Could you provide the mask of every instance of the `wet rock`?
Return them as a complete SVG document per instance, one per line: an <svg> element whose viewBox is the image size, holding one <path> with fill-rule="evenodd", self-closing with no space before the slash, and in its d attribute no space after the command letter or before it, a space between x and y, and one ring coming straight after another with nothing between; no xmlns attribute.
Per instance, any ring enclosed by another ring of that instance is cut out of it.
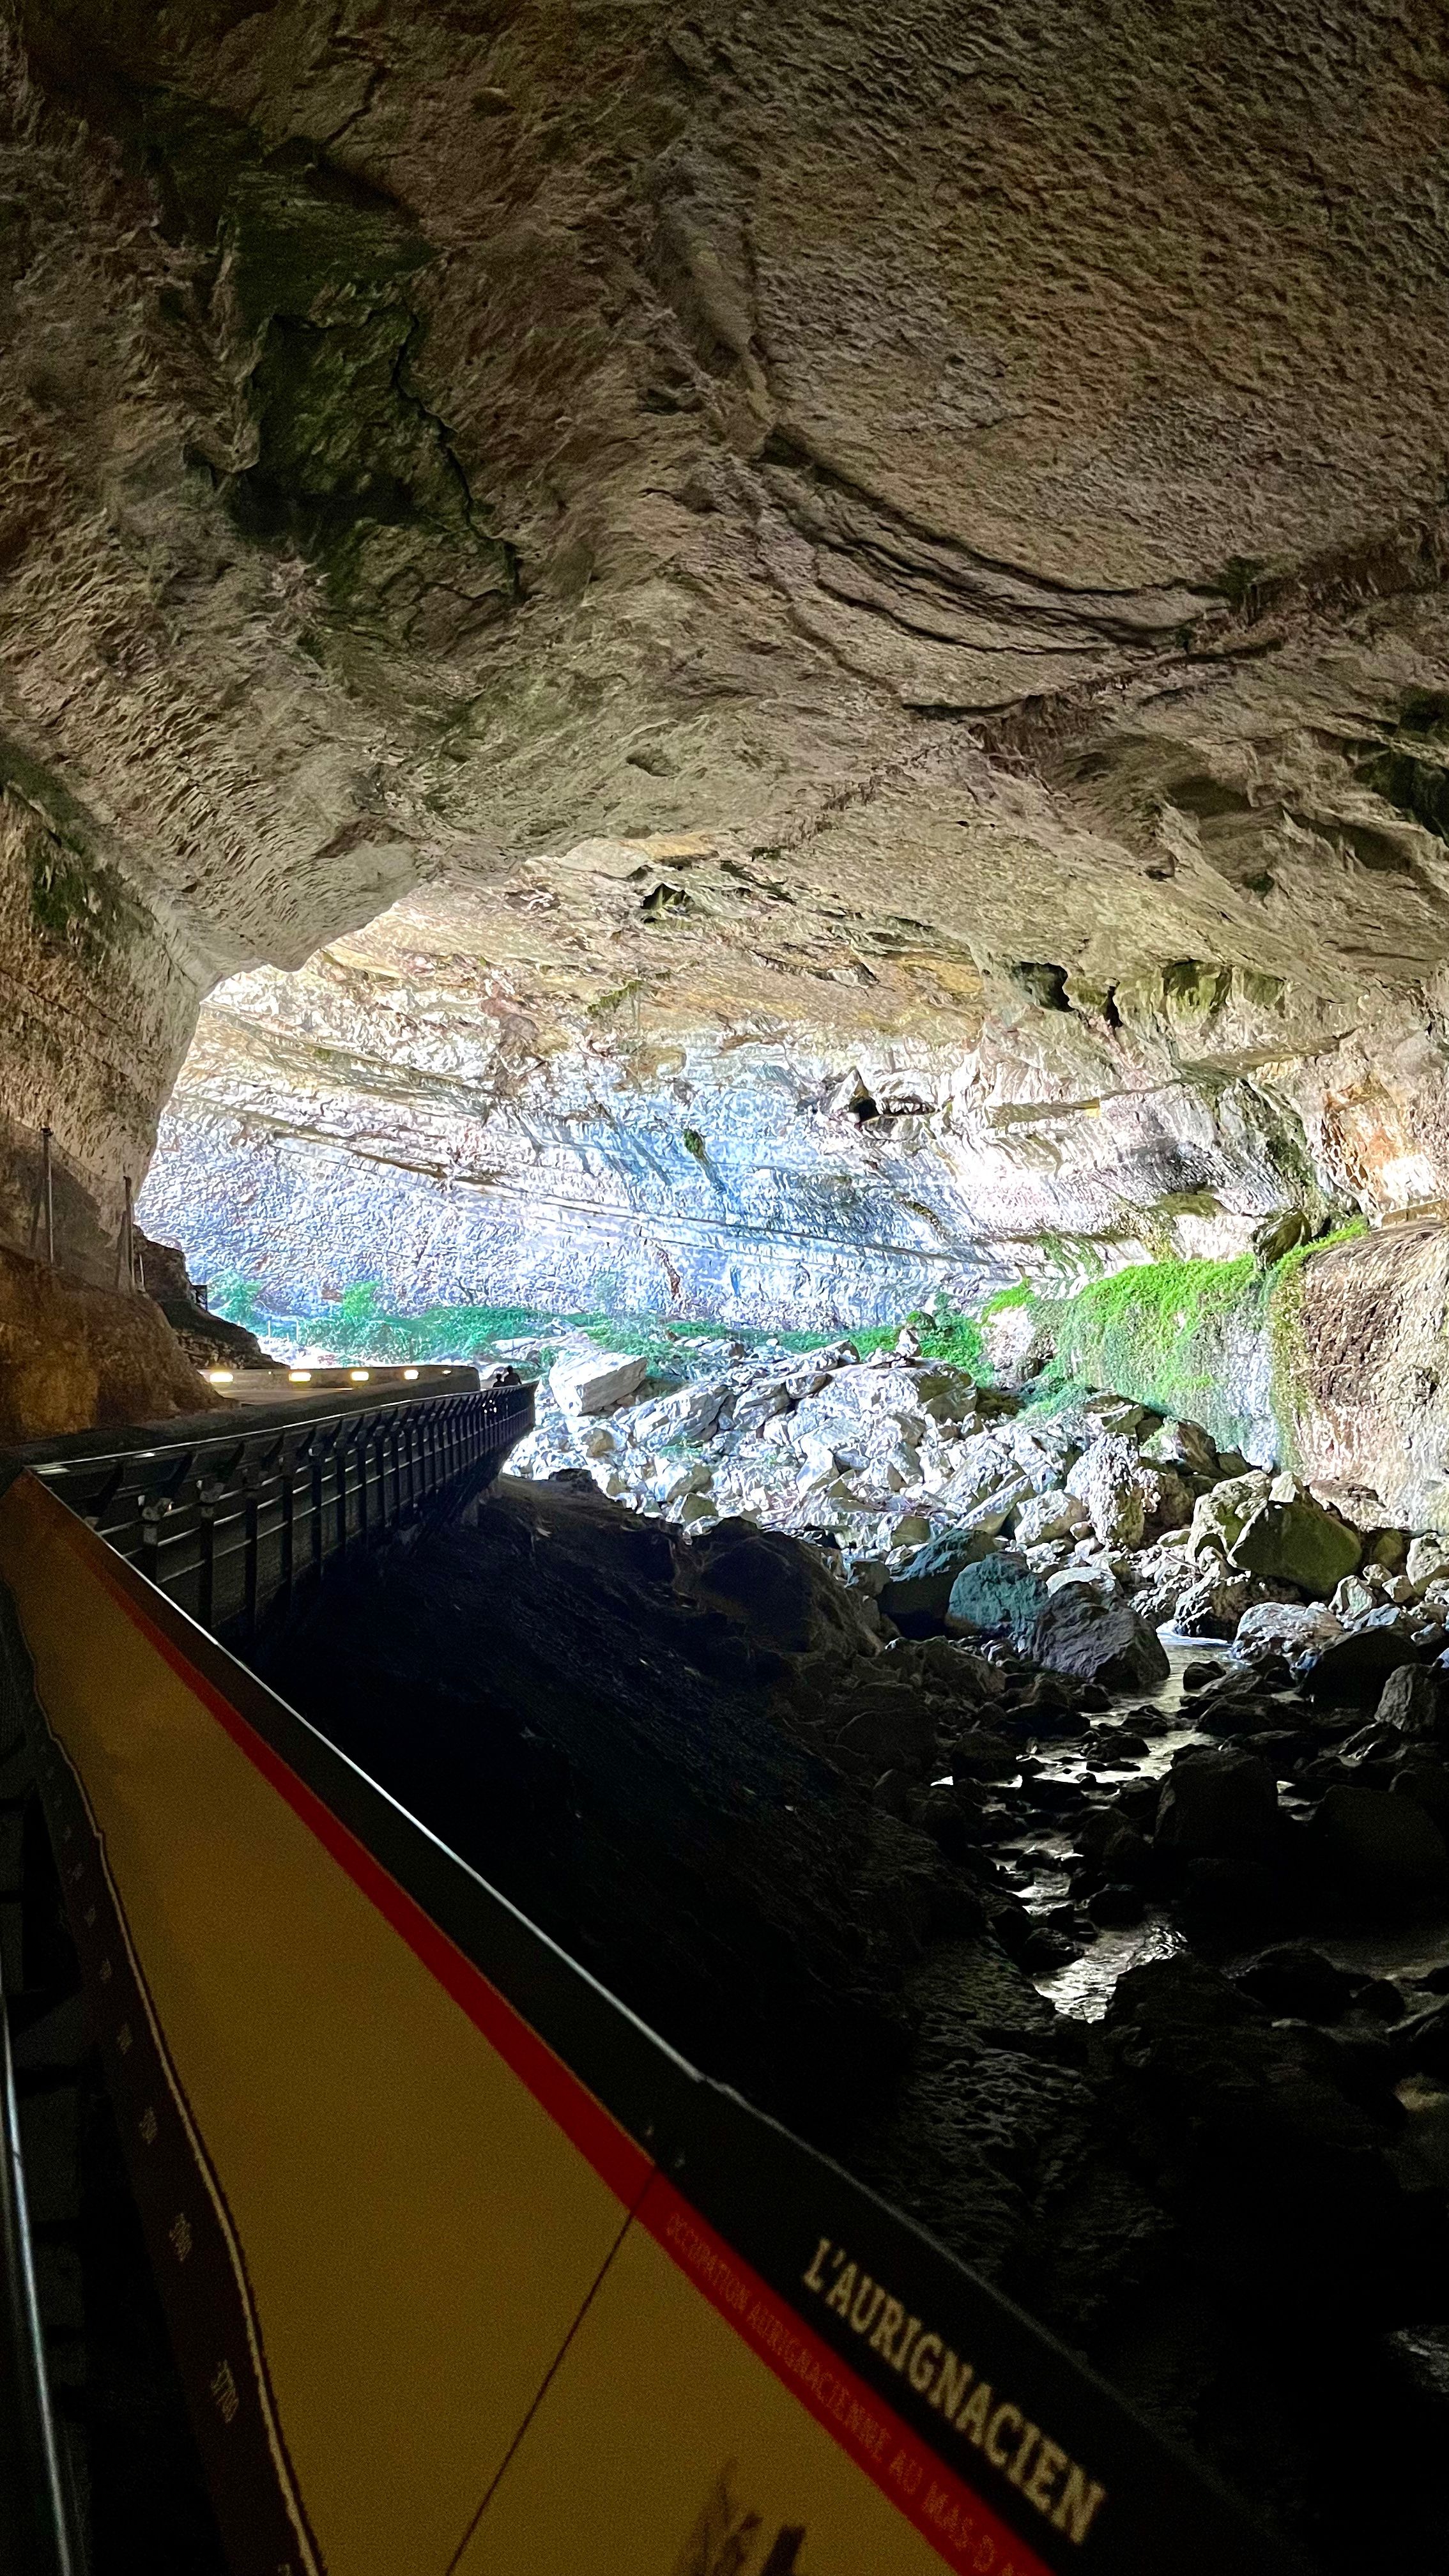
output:
<svg viewBox="0 0 1449 2576"><path fill-rule="evenodd" d="M1000 1701L1005 1691L1005 1679L999 1668L972 1650L966 1641L942 1637L923 1640L915 1648L914 1663L928 1686L940 1688L953 1697L965 1697L974 1701Z"/></svg>
<svg viewBox="0 0 1449 2576"><path fill-rule="evenodd" d="M1260 1940L1281 1922L1281 1892L1273 1870L1266 1862L1202 1855L1189 1861L1182 1870L1174 1904L1175 1919L1190 1939L1217 1947L1238 1946Z"/></svg>
<svg viewBox="0 0 1449 2576"><path fill-rule="evenodd" d="M1416 2212L1401 2194L1386 2151L1397 2132L1399 2110L1387 2088L1374 2100L1357 2099L1357 2076L1329 2033L1269 2019L1245 1994L1189 1957L1146 1962L1119 1981L1095 2047L1138 2164L1177 2212L1190 2257L1204 2278L1226 2266L1245 2305L1258 2307L1270 2327L1287 2300L1299 2324L1317 2318L1326 2331L1350 2301L1422 2296L1426 2259L1437 2264L1441 2234L1424 2237Z"/></svg>
<svg viewBox="0 0 1449 2576"><path fill-rule="evenodd" d="M1183 1860L1210 1858L1257 1860L1272 1852L1279 1823L1276 1777L1267 1764L1253 1755L1190 1746L1177 1756L1161 1790L1154 1836L1159 1847Z"/></svg>
<svg viewBox="0 0 1449 2576"><path fill-rule="evenodd" d="M1309 1829L1324 1891L1354 1914L1398 1921L1423 1915L1449 1903L1449 1847L1427 1810L1413 1800L1380 1789L1340 1785L1328 1790Z"/></svg>
<svg viewBox="0 0 1449 2576"><path fill-rule="evenodd" d="M1400 1612L1387 1606L1304 1659L1298 1668L1302 1689L1315 1704L1376 1705L1392 1673L1402 1667L1411 1652Z"/></svg>
<svg viewBox="0 0 1449 2576"><path fill-rule="evenodd" d="M885 1584L878 1595L881 1609L907 1636L925 1636L942 1630L953 1587L961 1571L993 1554L993 1539L978 1528L948 1530L921 1548L902 1570Z"/></svg>
<svg viewBox="0 0 1449 2576"><path fill-rule="evenodd" d="M1029 1632L1047 1598L1046 1589L1018 1552L1001 1551L965 1568L955 1579L949 1597L946 1618L947 1630L959 1634L1019 1638Z"/></svg>
<svg viewBox="0 0 1449 2576"><path fill-rule="evenodd" d="M1146 1911L1145 1899L1140 1889L1125 1882L1109 1882L1086 1900L1086 1911L1091 1921L1101 1928L1129 1928L1141 1922Z"/></svg>
<svg viewBox="0 0 1449 2576"><path fill-rule="evenodd" d="M1359 1533L1312 1501L1302 1498L1284 1502L1267 1500L1248 1516L1230 1550L1230 1561L1240 1569L1260 1577L1292 1583L1316 1599L1328 1598L1342 1578L1355 1572L1362 1558L1363 1542Z"/></svg>
<svg viewBox="0 0 1449 2576"><path fill-rule="evenodd" d="M1394 2065L1400 2075L1411 2072L1428 2074L1442 2079L1449 2076L1449 2000L1431 2005L1427 2010L1411 2014L1393 2029L1391 2045Z"/></svg>
<svg viewBox="0 0 1449 2576"><path fill-rule="evenodd" d="M1049 1715L1052 1721L1051 1732L1063 1732L1063 1721L1070 1718L1072 1732L1080 1737L1083 1730L1078 1686L1071 1678L1053 1670L1033 1669L1036 1659L1024 1652L1020 1660L1030 1677L1008 1691L1007 1704L1017 1725L1031 1727L1036 1725L1041 1717Z"/></svg>
<svg viewBox="0 0 1449 2576"><path fill-rule="evenodd" d="M1019 1963L1033 1975L1048 1975L1070 1964L1082 1955L1083 1943L1061 1927L1035 1922L1019 1947Z"/></svg>
<svg viewBox="0 0 1449 2576"><path fill-rule="evenodd" d="M1016 1777L1020 1759L1017 1749L1002 1736L984 1727L969 1730L953 1742L942 1757L955 1776L987 1782Z"/></svg>
<svg viewBox="0 0 1449 2576"><path fill-rule="evenodd" d="M1360 1982L1352 1974L1335 1966L1321 1951L1306 1943L1291 1943L1272 1948L1235 1973L1234 1983L1274 2017L1291 2017L1323 2024L1337 2023L1349 2009Z"/></svg>
<svg viewBox="0 0 1449 2576"><path fill-rule="evenodd" d="M586 1351L566 1352L557 1359L549 1373L549 1387L566 1414L591 1415L602 1413L636 1393L648 1375L649 1363L644 1357L611 1355L591 1347Z"/></svg>
<svg viewBox="0 0 1449 2576"><path fill-rule="evenodd" d="M1049 1669L1112 1689L1146 1689L1168 1678L1170 1661L1158 1637L1126 1601L1106 1601L1084 1585L1065 1585L1050 1594L1030 1629L1022 1635L1023 1652Z"/></svg>

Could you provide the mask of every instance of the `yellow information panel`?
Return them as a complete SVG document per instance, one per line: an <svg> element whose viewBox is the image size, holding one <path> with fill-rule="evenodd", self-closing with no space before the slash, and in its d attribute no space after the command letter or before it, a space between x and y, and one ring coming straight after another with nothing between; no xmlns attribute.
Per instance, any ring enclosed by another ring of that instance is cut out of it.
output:
<svg viewBox="0 0 1449 2576"><path fill-rule="evenodd" d="M21 1698L95 2024L235 2576L897 2576L947 2567L1005 2576L1081 2567L1264 2570L1281 2562L1042 2335L841 2174L698 2078L296 1716L173 1608L28 1475L0 1497L10 1683Z"/></svg>

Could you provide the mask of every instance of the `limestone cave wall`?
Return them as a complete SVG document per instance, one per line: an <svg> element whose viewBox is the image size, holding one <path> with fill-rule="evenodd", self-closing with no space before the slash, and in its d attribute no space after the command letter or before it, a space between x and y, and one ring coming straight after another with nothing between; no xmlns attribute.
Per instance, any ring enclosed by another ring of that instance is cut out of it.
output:
<svg viewBox="0 0 1449 2576"><path fill-rule="evenodd" d="M980 1273L1238 1245L1275 1210L1435 1217L1443 1201L1449 706L1443 494L1446 34L1439 18L1383 5L972 7L558 5L558 0L181 0L21 0L0 59L0 764L6 1162L0 1230L24 1248L38 1123L56 1130L69 1259L102 1274L124 1174L143 1165L202 995L220 986L175 1106L151 1220L217 1261L273 1259L285 1224L303 1283L354 1260L405 1288L517 1274L711 1300L859 1314ZM259 1193L226 1216L219 1175L238 1148ZM298 1002L268 978L323 953Z"/></svg>

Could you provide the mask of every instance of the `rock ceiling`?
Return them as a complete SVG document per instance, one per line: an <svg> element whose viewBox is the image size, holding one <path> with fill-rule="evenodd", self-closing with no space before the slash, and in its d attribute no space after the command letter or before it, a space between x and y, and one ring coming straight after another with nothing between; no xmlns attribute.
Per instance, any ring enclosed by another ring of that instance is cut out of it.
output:
<svg viewBox="0 0 1449 2576"><path fill-rule="evenodd" d="M28 2L6 43L0 524L0 760L7 836L0 955L19 998L3 1060L16 1141L49 1114L78 1191L107 1220L124 1166L139 1171L207 987L259 962L290 969L404 898L404 914L316 971L310 1004L241 997L212 1014L188 1094L414 1160L412 1128L377 1111L418 1053L356 1028L360 989L425 950L423 1019L492 990L471 1072L441 1164L483 1172L484 1054L516 1101L568 1086L626 986L629 1048L766 1041L812 1101L851 1069L913 1079L946 1137L924 1205L1015 1250L1046 1230L1201 1247L1289 1195L1392 1212L1444 1192L1442 970L1449 952L1445 460L1449 34L1437 12L1357 5L1021 6L559 7L554 0ZM289 1094L276 1023L307 1010L366 1109L318 1115L316 1064Z"/></svg>

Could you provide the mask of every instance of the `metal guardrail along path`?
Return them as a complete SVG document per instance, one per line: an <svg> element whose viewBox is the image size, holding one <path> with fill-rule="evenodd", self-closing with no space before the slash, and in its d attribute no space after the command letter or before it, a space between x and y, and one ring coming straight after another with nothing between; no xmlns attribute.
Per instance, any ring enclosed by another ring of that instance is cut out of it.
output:
<svg viewBox="0 0 1449 2576"><path fill-rule="evenodd" d="M108 1447L93 1433L11 1452L199 1625L245 1647L266 1612L282 1618L327 1565L413 1519L456 1516L492 1481L509 1450L533 1428L534 1388L514 1380L480 1388L475 1370L460 1368L425 1392L393 1395L332 1390L221 1422L213 1415L115 1436Z"/></svg>

